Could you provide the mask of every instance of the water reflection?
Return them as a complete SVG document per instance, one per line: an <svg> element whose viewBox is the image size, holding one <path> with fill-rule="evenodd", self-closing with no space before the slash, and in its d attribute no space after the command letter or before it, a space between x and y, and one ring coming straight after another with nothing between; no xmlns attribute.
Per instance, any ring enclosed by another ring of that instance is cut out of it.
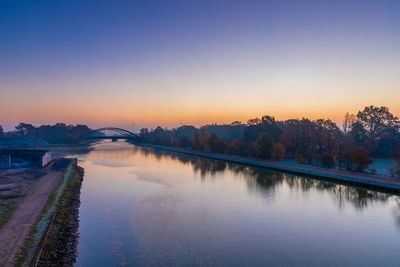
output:
<svg viewBox="0 0 400 267"><path fill-rule="evenodd" d="M306 192L312 190L327 192L332 196L337 203L339 208L343 208L346 203L351 203L358 211L368 207L368 205L377 202L386 203L390 197L400 201L400 197L381 192L371 191L349 186L323 181L316 179L305 178L294 175L287 174L234 164L227 163L222 161L212 160L159 150L147 148L144 149L135 147L135 151L147 156L154 156L158 161L165 157L174 160L178 160L182 163L191 165L195 173L199 173L203 180L209 177L215 177L217 173L222 173L226 171L230 171L244 178L249 189L263 192L269 196L277 185L285 184L291 189ZM399 215L400 213L400 203L399 205Z"/></svg>
<svg viewBox="0 0 400 267"><path fill-rule="evenodd" d="M400 197L333 183L208 159L118 143L97 144L88 154L70 154L78 157L85 170L84 182L81 195L79 256L77 266L113 266L118 265L141 266L171 266L214 265L229 266L355 266L396 265L400 260Z"/></svg>
<svg viewBox="0 0 400 267"><path fill-rule="evenodd" d="M393 210L393 215L395 219L396 223L396 224L400 229L400 197L398 196L396 196L395 199L395 201L397 205L397 207L394 207Z"/></svg>

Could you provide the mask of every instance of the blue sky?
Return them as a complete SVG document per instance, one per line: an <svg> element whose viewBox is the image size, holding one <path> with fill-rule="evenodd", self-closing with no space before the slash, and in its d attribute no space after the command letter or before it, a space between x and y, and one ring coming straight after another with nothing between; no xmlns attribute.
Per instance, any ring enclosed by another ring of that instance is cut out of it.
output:
<svg viewBox="0 0 400 267"><path fill-rule="evenodd" d="M331 117L338 122L346 111L355 112L367 104L386 105L399 115L400 86L400 2L396 1L1 1L0 6L0 113L5 114L0 123L8 128L21 121L40 123L63 121L70 123L87 123L94 126L113 125L131 127L134 122L137 127L161 125L175 126L184 123L198 124L242 120L268 113L282 119L293 117Z"/></svg>

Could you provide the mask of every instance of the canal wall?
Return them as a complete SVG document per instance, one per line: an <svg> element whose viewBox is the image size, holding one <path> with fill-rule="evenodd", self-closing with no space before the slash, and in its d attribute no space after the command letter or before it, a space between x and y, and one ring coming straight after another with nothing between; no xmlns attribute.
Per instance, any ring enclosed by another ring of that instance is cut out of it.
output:
<svg viewBox="0 0 400 267"><path fill-rule="evenodd" d="M305 166L294 165L272 161L261 160L253 158L240 156L221 154L200 152L182 148L161 146L152 144L134 144L139 146L146 147L195 156L224 161L232 163L267 169L294 174L312 178L321 179L343 184L346 184L396 194L400 194L400 179L398 178L365 174L340 170L327 169Z"/></svg>
<svg viewBox="0 0 400 267"><path fill-rule="evenodd" d="M57 169L64 169L64 173L63 178L49 198L37 223L33 226L31 231L16 259L16 265L43 266L73 266L76 260L77 250L79 219L80 191L83 178L83 169L77 165L77 159L61 159L54 164L52 168Z"/></svg>

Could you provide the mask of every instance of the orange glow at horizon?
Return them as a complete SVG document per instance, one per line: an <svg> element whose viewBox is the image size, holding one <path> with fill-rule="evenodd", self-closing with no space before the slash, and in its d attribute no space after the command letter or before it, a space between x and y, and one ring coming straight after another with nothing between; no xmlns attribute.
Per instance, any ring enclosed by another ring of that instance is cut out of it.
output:
<svg viewBox="0 0 400 267"><path fill-rule="evenodd" d="M40 108L34 107L21 110L14 105L6 103L0 107L0 112L8 119L4 122L9 125L15 125L19 122L32 123L36 125L45 124L52 124L58 122L63 122L69 124L86 124L94 128L105 126L118 126L138 130L144 127L152 128L159 126L171 128L183 125L189 125L200 126L213 123L222 124L238 121L245 123L250 119L257 117L260 118L265 115L273 116L278 120L296 119L307 118L312 120L321 118L326 119L330 119L340 125L346 112L355 114L366 106L373 104L377 106L383 105L388 106L391 112L398 116L400 113L399 107L390 103L371 103L359 104L353 107L351 104L339 106L324 104L306 107L306 104L289 106L277 105L266 103L265 107L254 105L252 107L236 105L211 106L191 105L191 107L183 106L173 106L157 104L146 108L142 106L135 108L128 105L107 105L106 109L98 105L87 105L76 103L68 103L59 107L57 103L47 102L40 105Z"/></svg>

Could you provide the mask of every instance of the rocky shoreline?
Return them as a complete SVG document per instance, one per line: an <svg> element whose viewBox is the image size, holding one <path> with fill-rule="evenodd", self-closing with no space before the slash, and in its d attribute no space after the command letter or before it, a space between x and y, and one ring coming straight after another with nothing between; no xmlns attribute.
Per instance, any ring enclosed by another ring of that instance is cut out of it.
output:
<svg viewBox="0 0 400 267"><path fill-rule="evenodd" d="M61 199L57 205L57 212L52 223L49 228L45 242L36 265L39 266L72 266L76 263L79 234L78 230L79 226L79 218L80 196L81 187L83 179L83 169L76 165L74 171L72 179L68 184Z"/></svg>

